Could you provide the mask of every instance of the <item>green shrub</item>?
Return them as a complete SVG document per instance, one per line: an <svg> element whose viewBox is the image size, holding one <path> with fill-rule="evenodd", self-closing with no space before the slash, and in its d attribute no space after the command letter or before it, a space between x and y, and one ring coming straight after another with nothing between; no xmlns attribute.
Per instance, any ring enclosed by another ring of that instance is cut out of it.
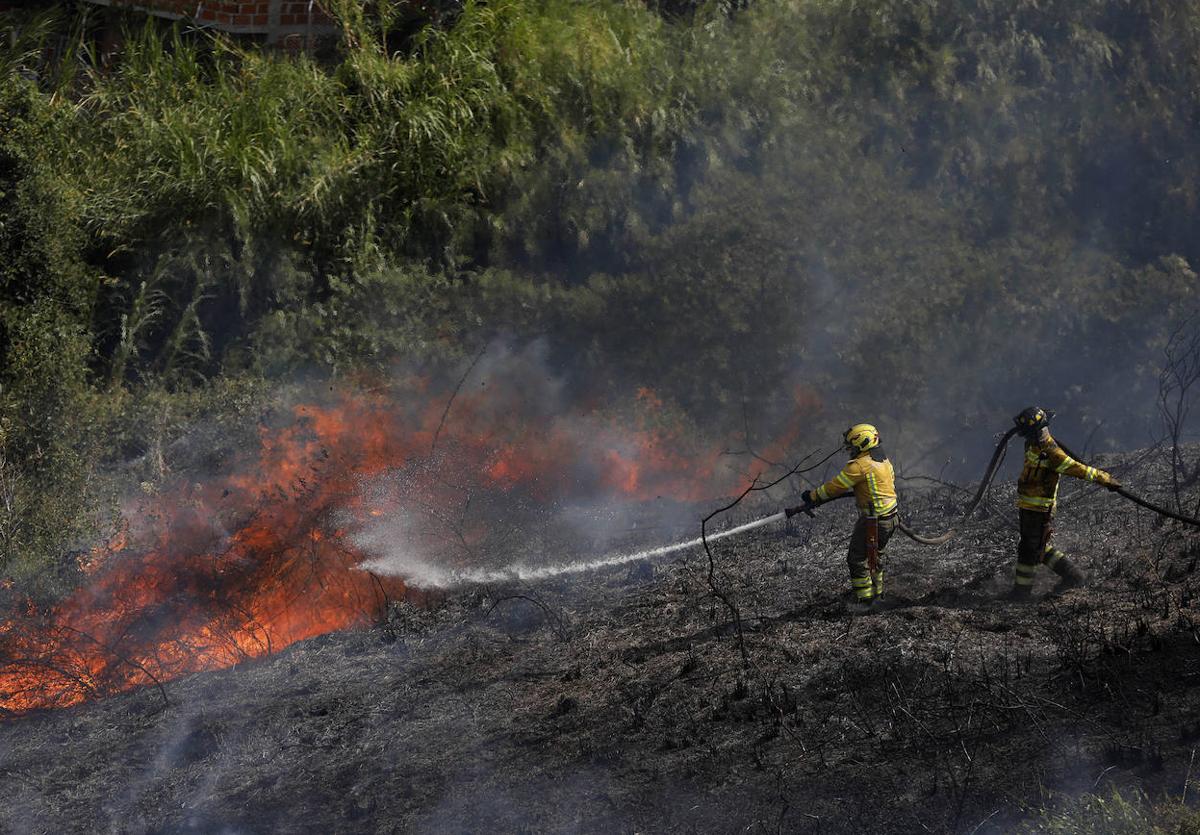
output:
<svg viewBox="0 0 1200 835"><path fill-rule="evenodd" d="M89 326L97 280L83 264L76 194L59 175L55 154L65 122L31 84L12 78L0 91L0 281L0 570L23 578L43 575L50 583L61 576L63 554L80 543L95 521L90 515L97 509L88 485L94 453L95 396L90 384L89 364L92 358Z"/></svg>

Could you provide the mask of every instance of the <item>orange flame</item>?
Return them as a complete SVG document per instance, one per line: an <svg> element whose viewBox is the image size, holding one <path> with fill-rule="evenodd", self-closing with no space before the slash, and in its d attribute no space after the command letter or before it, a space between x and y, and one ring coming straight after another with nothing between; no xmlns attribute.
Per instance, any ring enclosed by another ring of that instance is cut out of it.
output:
<svg viewBox="0 0 1200 835"><path fill-rule="evenodd" d="M435 458L444 456L460 487L497 494L518 490L538 501L573 495L619 495L635 501L665 496L688 502L735 493L746 482L722 464L721 451L691 449L680 427L663 424L663 403L649 389L638 390L634 416L622 421L590 414L552 415L532 413L518 395L458 394L452 420L445 421L446 393L423 380L410 383L403 397L343 392L331 402L296 407L287 426L261 430L259 449L221 479L177 486L143 498L114 536L80 561L89 582L56 607L0 621L0 715L61 707L269 654L299 640L380 618L389 600L419 594L397 579L376 576L358 568L367 557L346 531L395 510L363 496L364 479L412 467L425 499L436 504L451 501ZM481 537L479 524L459 532L468 543Z"/></svg>

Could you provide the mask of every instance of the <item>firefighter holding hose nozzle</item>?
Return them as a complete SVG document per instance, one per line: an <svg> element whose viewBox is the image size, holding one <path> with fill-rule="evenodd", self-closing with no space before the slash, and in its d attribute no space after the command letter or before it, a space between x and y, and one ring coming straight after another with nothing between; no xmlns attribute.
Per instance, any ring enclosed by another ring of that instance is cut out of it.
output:
<svg viewBox="0 0 1200 835"><path fill-rule="evenodd" d="M1086 583L1086 575L1061 551L1051 545L1052 523L1060 477L1066 475L1095 482L1114 491L1121 486L1109 473L1077 461L1066 452L1051 435L1047 425L1053 414L1036 407L1028 407L1014 418L1017 431L1025 440L1025 458L1017 486L1020 529L1014 584L1008 598L1022 602L1029 599L1039 565L1044 564L1060 577L1059 588L1065 589Z"/></svg>
<svg viewBox="0 0 1200 835"><path fill-rule="evenodd" d="M897 529L899 519L893 467L880 445L880 434L871 424L861 423L848 428L843 436L844 448L852 458L836 477L816 489L802 493L802 505L785 510L788 518L853 490L860 515L852 534L848 550L848 562L852 589L856 599L855 610L864 614L883 593L884 573L881 560L888 542Z"/></svg>

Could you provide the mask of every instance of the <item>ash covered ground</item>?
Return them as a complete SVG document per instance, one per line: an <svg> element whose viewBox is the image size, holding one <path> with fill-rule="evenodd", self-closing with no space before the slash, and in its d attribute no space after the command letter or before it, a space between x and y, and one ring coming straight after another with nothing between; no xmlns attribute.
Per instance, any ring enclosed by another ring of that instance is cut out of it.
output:
<svg viewBox="0 0 1200 835"><path fill-rule="evenodd" d="M867 617L848 615L844 552L854 511L843 502L822 509L819 520L765 529L714 544L716 587L739 607L746 658L728 608L711 593L704 551L533 584L496 585L450 591L425 606L393 603L387 622L369 630L327 635L232 669L202 674L76 708L22 717L0 726L0 830L7 832L223 832L592 831L821 832L1006 831L1051 794L1066 796L1111 785L1180 792L1200 736L1200 539L1102 490L1065 482L1055 541L1093 575L1091 586L1055 595L1046 571L1033 604L1007 603L1016 539L1012 486L995 488L983 514L948 545L928 549L897 536L888 550L888 607ZM963 494L939 487L906 497L905 516L917 530L940 531ZM1163 502L1166 474L1133 455L1097 460L1132 486ZM776 508L740 506L738 522Z"/></svg>

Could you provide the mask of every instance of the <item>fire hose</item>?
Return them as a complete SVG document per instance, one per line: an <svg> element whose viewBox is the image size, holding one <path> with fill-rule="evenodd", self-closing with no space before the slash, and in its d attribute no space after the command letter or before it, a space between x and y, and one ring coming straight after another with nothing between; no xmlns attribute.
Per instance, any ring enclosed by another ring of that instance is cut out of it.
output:
<svg viewBox="0 0 1200 835"><path fill-rule="evenodd" d="M1187 516L1157 505L1141 497L1122 486L1118 485L1111 491L1132 502L1155 513L1193 526L1200 527L1200 519ZM1059 446L1072 458L1082 463L1082 459L1059 440Z"/></svg>
<svg viewBox="0 0 1200 835"><path fill-rule="evenodd" d="M926 536L919 534L908 527L902 518L897 517L897 527L903 534L918 544L933 546L944 544L950 540L957 533L953 529L937 536ZM788 519L799 513L803 513L811 518L815 518L815 514L811 511L818 505L802 505L784 510L785 514ZM854 493L846 493L829 500L832 501L852 497Z"/></svg>
<svg viewBox="0 0 1200 835"><path fill-rule="evenodd" d="M1006 453L1008 444L1018 430L1015 426L1003 434L997 444L991 459L975 495L963 515L963 519L969 519L980 503L987 490L990 486Z"/></svg>
<svg viewBox="0 0 1200 835"><path fill-rule="evenodd" d="M1200 519L1186 516L1156 505L1146 500L1127 490L1123 487L1118 486L1113 491L1130 501L1136 504L1163 516L1194 526L1200 527Z"/></svg>
<svg viewBox="0 0 1200 835"><path fill-rule="evenodd" d="M1003 459L1009 443L1018 430L1015 426L1003 434L998 442L990 462L978 489L974 497L963 515L964 519L969 518L978 506L984 494L994 479L1000 463ZM1184 515L1152 503L1122 486L1118 485L1111 490L1126 499L1159 515L1179 521L1192 526L1200 527L1200 519ZM1083 463L1083 459L1060 441L1054 439L1067 455L1078 462Z"/></svg>
<svg viewBox="0 0 1200 835"><path fill-rule="evenodd" d="M902 519L898 519L898 526L899 530L912 540L920 544L932 546L944 544L952 539L956 533L956 529L951 529L944 533L937 536L927 536L921 535L913 531L904 523Z"/></svg>

